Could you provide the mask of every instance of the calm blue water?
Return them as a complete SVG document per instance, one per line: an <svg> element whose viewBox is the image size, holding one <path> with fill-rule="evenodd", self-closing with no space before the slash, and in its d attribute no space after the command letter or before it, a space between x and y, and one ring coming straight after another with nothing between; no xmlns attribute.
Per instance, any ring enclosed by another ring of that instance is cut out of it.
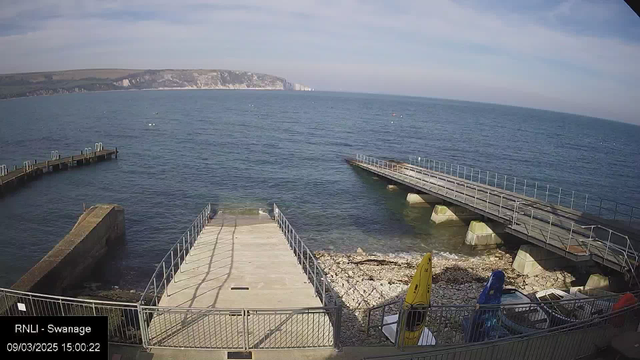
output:
<svg viewBox="0 0 640 360"><path fill-rule="evenodd" d="M144 287L157 262L185 230L202 207L210 201L221 206L265 207L268 202L277 202L312 249L381 251L385 252L434 250L473 253L464 244L465 226L432 226L429 222L430 209L407 208L403 194L386 192L384 183L348 166L343 159L358 152L408 160L409 155L425 156L542 181L636 205L640 204L640 127L574 115L495 105L408 97L312 92L220 91L191 91L96 92L92 93L0 101L0 164L12 166L28 159L45 159L53 149L65 156L100 141L110 148L117 146L121 152L118 160L45 177L0 200L0 286L9 286L40 259L69 231L82 211L82 204L117 203L126 207L126 246L116 251L109 265L113 284L135 288Z"/></svg>

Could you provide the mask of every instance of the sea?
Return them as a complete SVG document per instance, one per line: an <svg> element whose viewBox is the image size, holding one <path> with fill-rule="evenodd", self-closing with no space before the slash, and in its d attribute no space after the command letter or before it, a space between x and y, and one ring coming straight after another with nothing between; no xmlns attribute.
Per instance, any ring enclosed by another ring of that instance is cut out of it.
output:
<svg viewBox="0 0 640 360"><path fill-rule="evenodd" d="M212 203L215 208L268 208L275 202L311 249L353 253L358 247L367 252L408 253L434 251L455 256L473 256L479 253L464 244L465 225L433 225L430 220L431 207L408 207L403 191L388 192L385 182L347 164L345 159L359 153L408 161L410 156L425 157L556 185L568 189L640 206L640 126L583 116L511 106L415 97L346 93L231 90L166 90L83 93L0 101L0 164L20 165L26 160L46 160L54 150L65 156L80 153L97 142L120 151L118 159L43 177L0 199L0 286L9 287L51 250L73 226L84 208L97 203L115 203L125 207L126 238L122 245L110 252L97 281L127 289L143 289L157 264L205 205Z"/></svg>

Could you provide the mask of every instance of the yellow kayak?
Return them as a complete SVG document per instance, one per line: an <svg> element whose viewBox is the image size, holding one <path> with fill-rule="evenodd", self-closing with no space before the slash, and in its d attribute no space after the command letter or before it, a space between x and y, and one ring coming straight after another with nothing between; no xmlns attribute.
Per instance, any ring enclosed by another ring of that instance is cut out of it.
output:
<svg viewBox="0 0 640 360"><path fill-rule="evenodd" d="M432 257L431 253L427 253L419 264L410 284L403 306L403 310L409 310L404 326L404 345L418 345L423 330L426 322L426 310L430 304L430 298L432 282Z"/></svg>

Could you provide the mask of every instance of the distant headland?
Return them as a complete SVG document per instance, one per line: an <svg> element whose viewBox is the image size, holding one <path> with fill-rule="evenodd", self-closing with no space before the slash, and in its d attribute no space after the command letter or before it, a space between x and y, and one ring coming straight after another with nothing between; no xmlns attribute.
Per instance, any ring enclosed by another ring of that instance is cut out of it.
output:
<svg viewBox="0 0 640 360"><path fill-rule="evenodd" d="M285 78L270 75L245 71L223 70L189 69L172 69L150 70L128 69L82 69L77 70L8 74L0 74L0 99L96 91L162 89L247 89L313 91L310 87L300 84L288 82Z"/></svg>

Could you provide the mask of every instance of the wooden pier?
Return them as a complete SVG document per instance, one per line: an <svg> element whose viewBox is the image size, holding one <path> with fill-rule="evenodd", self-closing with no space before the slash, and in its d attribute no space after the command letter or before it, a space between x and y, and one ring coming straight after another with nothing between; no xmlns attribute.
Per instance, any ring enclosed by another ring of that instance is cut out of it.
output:
<svg viewBox="0 0 640 360"><path fill-rule="evenodd" d="M81 153L63 158L59 156L57 152L52 152L51 159L39 162L37 160L24 162L22 167L14 166L11 171L3 166L0 167L0 196L7 194L12 191L31 181L39 179L42 175L64 170L68 170L73 167L78 167L115 158L117 159L118 155L117 147L114 149L103 149L101 144L97 143L95 149L88 148L84 149Z"/></svg>

